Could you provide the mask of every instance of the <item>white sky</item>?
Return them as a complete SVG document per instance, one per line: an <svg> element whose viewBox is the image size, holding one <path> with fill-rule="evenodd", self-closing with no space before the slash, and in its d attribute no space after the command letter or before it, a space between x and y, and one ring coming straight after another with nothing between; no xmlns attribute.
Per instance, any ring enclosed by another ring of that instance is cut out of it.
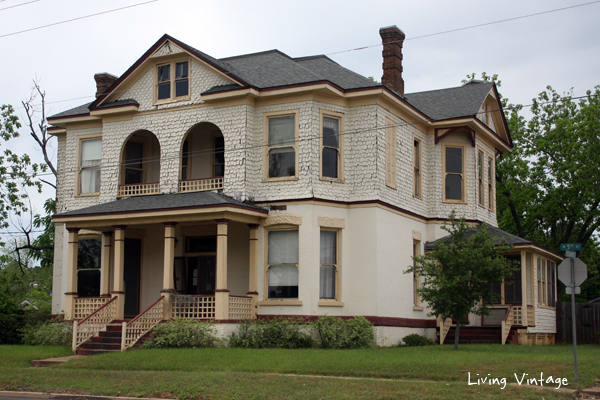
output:
<svg viewBox="0 0 600 400"><path fill-rule="evenodd" d="M527 104L549 84L561 93L573 89L577 96L599 84L600 58L600 0L505 0L498 2L476 0L433 1L380 0L375 2L355 1L223 0L219 1L161 0L136 7L10 36L2 35L140 3L148 0L39 0L18 7L3 9L33 0L0 0L0 44L3 56L0 65L0 104L12 104L23 122L26 116L20 105L30 94L32 79L37 78L47 95L48 116L93 100L95 91L94 72L108 72L119 76L165 33L217 58L275 49L294 57L331 53L379 44L381 40L378 33L380 27L396 25L405 32L403 75L406 93L457 86L468 72L498 73L502 82L500 92L514 103ZM335 54L329 57L343 66L363 75L381 79L381 45L366 49ZM434 36L410 40L419 36L584 4L590 5ZM42 157L24 127L20 138L11 142L10 147L19 152L26 152L40 162ZM44 198L55 196L48 186L43 195L33 195L37 211L41 212Z"/></svg>

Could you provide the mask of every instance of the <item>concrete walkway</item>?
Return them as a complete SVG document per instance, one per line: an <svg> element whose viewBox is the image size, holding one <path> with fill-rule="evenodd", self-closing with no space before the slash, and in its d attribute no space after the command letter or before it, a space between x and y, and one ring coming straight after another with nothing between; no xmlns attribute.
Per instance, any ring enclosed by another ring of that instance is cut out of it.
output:
<svg viewBox="0 0 600 400"><path fill-rule="evenodd" d="M73 355L71 356L61 357L44 359L34 360L31 361L30 366L33 367L46 367L58 364L62 364L72 359L82 357L78 355Z"/></svg>

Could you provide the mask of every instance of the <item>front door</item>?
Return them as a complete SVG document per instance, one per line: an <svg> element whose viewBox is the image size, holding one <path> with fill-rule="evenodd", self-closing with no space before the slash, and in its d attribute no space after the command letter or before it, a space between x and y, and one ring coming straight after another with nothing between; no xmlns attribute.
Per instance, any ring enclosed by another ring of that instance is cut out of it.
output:
<svg viewBox="0 0 600 400"><path fill-rule="evenodd" d="M214 294L215 289L216 265L216 257L212 256L200 256L198 257L187 257L187 271L188 275L187 280L188 284L187 291L188 294Z"/></svg>
<svg viewBox="0 0 600 400"><path fill-rule="evenodd" d="M124 289L125 293L124 316L129 318L137 316L139 312L140 278L141 256L141 239L125 239L124 276Z"/></svg>

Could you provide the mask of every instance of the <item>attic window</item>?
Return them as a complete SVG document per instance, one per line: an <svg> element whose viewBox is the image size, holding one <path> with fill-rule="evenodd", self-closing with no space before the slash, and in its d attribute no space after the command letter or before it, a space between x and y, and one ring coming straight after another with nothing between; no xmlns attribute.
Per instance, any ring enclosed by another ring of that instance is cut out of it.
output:
<svg viewBox="0 0 600 400"><path fill-rule="evenodd" d="M157 65L156 74L157 89L156 92L156 98L158 102L169 100L177 100L185 98L189 95L189 61L176 61L173 62Z"/></svg>

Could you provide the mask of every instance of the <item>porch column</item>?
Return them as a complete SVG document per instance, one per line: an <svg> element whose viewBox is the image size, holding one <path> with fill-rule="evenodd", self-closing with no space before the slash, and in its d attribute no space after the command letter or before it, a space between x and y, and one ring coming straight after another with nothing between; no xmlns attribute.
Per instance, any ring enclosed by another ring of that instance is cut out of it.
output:
<svg viewBox="0 0 600 400"><path fill-rule="evenodd" d="M77 269L78 247L78 236L79 228L67 228L69 233L68 244L68 252L67 267L68 271L67 282L67 289L65 301L65 319L69 320L74 319L74 307L75 299L77 296Z"/></svg>
<svg viewBox="0 0 600 400"><path fill-rule="evenodd" d="M124 320L124 304L125 300L124 283L124 252L125 230L126 226L122 225L114 226L115 230L114 245L114 269L113 290L111 293L113 297L117 297L117 311L116 320Z"/></svg>
<svg viewBox="0 0 600 400"><path fill-rule="evenodd" d="M248 224L250 229L249 234L249 290L246 294L252 298L252 318L255 318L257 313L257 304L258 300L257 283L258 255L258 224Z"/></svg>
<svg viewBox="0 0 600 400"><path fill-rule="evenodd" d="M526 251L521 251L521 265L522 295L522 311L523 325L528 327L528 318L527 295L527 272L526 255Z"/></svg>
<svg viewBox="0 0 600 400"><path fill-rule="evenodd" d="M110 276L111 254L111 248L112 232L108 231L103 233L102 239L101 268L101 280L100 295L108 297L110 296Z"/></svg>
<svg viewBox="0 0 600 400"><path fill-rule="evenodd" d="M227 287L227 245L228 219L217 219L217 248L216 271L215 309L215 320L225 320L229 319L229 291Z"/></svg>
<svg viewBox="0 0 600 400"><path fill-rule="evenodd" d="M176 236L175 232L176 222L165 222L164 246L163 289L160 293L165 296L165 305L163 309L163 318L167 320L171 319L171 314L172 310L171 303L171 296L174 290L174 267L175 245Z"/></svg>

